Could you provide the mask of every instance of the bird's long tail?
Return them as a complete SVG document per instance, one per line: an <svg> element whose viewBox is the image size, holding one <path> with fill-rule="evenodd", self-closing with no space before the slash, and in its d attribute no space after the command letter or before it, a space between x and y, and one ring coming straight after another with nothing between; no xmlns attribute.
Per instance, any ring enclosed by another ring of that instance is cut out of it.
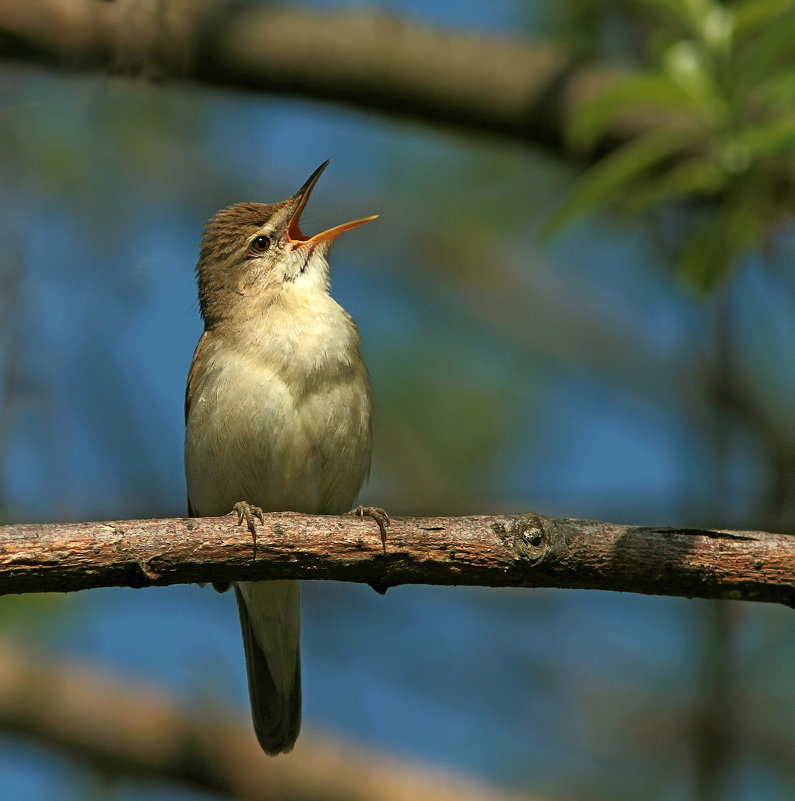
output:
<svg viewBox="0 0 795 801"><path fill-rule="evenodd" d="M298 736L301 720L300 634L300 581L265 581L261 582L242 582L234 584L243 636L253 723L258 740L265 752L272 755L290 751Z"/></svg>

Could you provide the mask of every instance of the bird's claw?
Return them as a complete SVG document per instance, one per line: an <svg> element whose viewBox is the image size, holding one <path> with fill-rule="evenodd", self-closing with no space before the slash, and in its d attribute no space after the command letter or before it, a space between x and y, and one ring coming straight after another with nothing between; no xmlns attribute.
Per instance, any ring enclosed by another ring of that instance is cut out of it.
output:
<svg viewBox="0 0 795 801"><path fill-rule="evenodd" d="M360 504L348 513L362 518L368 516L374 519L379 527L383 550L386 554L386 543L387 537L386 526L391 524L390 518L384 509L379 507L365 506Z"/></svg>
<svg viewBox="0 0 795 801"><path fill-rule="evenodd" d="M245 501L240 501L233 506L233 511L237 513L238 517L237 522L239 526L245 520L248 529L252 536L254 552L254 559L256 559L257 530L255 518L258 518L261 523L264 523L264 514L262 509Z"/></svg>

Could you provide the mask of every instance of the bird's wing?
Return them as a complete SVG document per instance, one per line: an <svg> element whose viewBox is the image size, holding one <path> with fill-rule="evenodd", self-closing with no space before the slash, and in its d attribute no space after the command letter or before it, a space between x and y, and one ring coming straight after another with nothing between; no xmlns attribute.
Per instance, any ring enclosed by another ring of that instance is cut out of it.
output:
<svg viewBox="0 0 795 801"><path fill-rule="evenodd" d="M195 350L189 371L186 388L184 409L185 413L185 420L187 425L192 400L195 393L197 382L197 376L206 358L209 344L209 333L205 331L202 335ZM213 582L213 587L219 592L224 592L230 588L230 582ZM198 516L196 511L191 502L189 493L187 496L187 510L189 518Z"/></svg>
<svg viewBox="0 0 795 801"><path fill-rule="evenodd" d="M187 425L191 405L197 386L198 376L207 357L210 343L210 338L209 334L206 330L200 338L195 349L188 375L186 389L184 406L185 420ZM188 515L192 517L196 516L196 511L192 506L189 494L187 499Z"/></svg>
<svg viewBox="0 0 795 801"><path fill-rule="evenodd" d="M184 409L185 415L185 421L187 425L191 403L196 389L197 377L205 361L210 342L209 332L205 331L200 338L195 349L188 375L186 388Z"/></svg>

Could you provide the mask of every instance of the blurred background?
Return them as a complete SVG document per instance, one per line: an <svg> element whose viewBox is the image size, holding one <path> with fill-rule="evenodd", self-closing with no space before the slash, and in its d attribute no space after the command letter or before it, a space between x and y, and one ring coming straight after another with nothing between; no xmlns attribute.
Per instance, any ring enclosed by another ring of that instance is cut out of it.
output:
<svg viewBox="0 0 795 801"><path fill-rule="evenodd" d="M294 192L323 160L333 158L301 221L309 233L373 212L379 220L339 239L332 257L334 295L358 322L375 393L376 432L373 475L361 498L399 515L528 511L625 523L795 530L795 274L795 158L795 22L789 3L656 0L617 3L447 2L388 1L345 6L378 10L441 30L554 45L581 62L625 75L561 122L560 147L379 112L313 98L241 92L132 76L80 75L24 57L1 35L0 90L0 512L5 522L171 517L186 513L182 457L184 383L201 326L193 276L202 225L219 208L240 200L277 201ZM781 801L795 797L795 628L791 610L771 606L579 591L397 587L381 598L365 586L312 582L303 587L304 727L535 798ZM53 662L77 656L126 681L156 684L187 704L228 705L248 715L243 657L234 599L196 586L0 598L0 635L24 648L33 642ZM212 797L174 784L104 771L45 742L0 730L0 797L14 801ZM657 130L605 144L609 126L635 112L688 121L676 134ZM333 2L302 3L312 15L337 10ZM127 3L133 21L159 3ZM13 17L16 3L1 3L0 32Z"/></svg>

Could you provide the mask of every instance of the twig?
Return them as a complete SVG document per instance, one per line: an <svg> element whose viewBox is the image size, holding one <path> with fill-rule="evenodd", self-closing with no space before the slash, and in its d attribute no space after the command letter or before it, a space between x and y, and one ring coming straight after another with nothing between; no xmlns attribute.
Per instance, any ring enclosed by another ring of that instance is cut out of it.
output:
<svg viewBox="0 0 795 801"><path fill-rule="evenodd" d="M204 704L181 705L162 691L113 678L91 666L27 648L19 643L0 642L0 730L22 734L61 748L110 775L126 775L136 780L156 778L182 782L215 794L252 801L340 801L402 801L409 798L424 801L532 801L538 796L523 794L519 796L414 763L403 761L311 731L303 733L293 753L272 760L264 755L256 742L250 722L205 700Z"/></svg>
<svg viewBox="0 0 795 801"><path fill-rule="evenodd" d="M595 63L584 63L560 45L516 37L495 38L461 31L443 31L397 15L370 11L322 12L267 5L172 0L163 14L159 5L121 0L100 4L92 0L0 0L0 57L71 70L135 75L155 80L181 80L211 86L306 97L519 140L560 154L566 151L565 125L575 108L621 75L618 71ZM605 150L652 128L678 123L674 115L645 113L621 120L604 139Z"/></svg>

